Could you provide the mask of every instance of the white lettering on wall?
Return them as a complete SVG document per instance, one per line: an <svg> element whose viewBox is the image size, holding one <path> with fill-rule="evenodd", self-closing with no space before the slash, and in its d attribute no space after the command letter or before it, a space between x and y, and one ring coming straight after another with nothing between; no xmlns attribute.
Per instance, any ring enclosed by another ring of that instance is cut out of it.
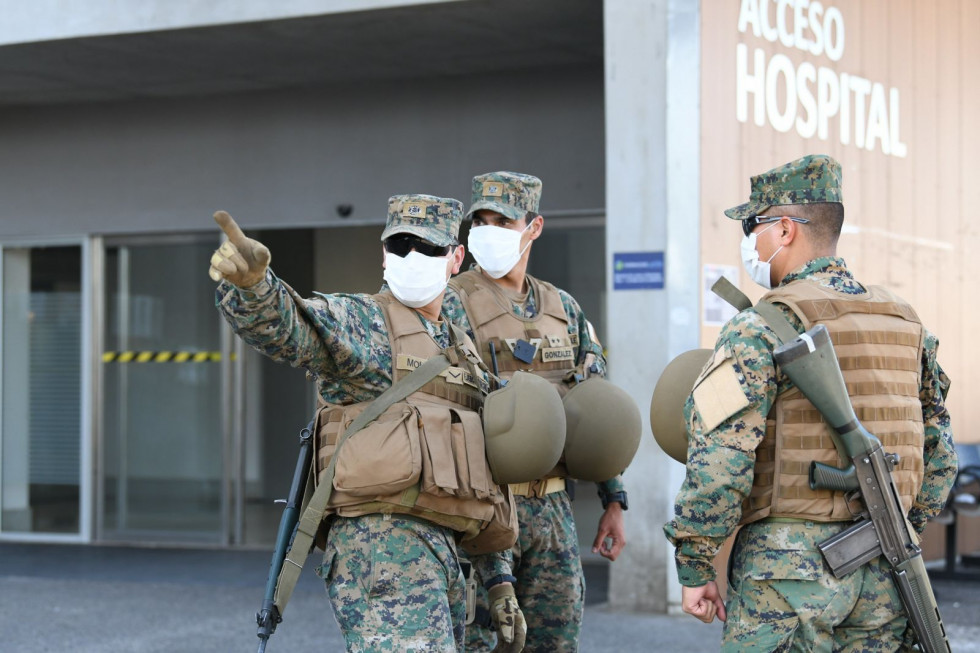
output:
<svg viewBox="0 0 980 653"><path fill-rule="evenodd" d="M833 61L838 61L844 52L844 25L842 13L835 7L829 7L825 10L822 3L816 0L742 0L738 21L738 29L742 34L751 27L753 35L773 43L778 42L788 48L796 48L816 56L825 54ZM807 37L807 31L813 36Z"/></svg>
<svg viewBox="0 0 980 653"><path fill-rule="evenodd" d="M840 142L898 157L907 156L907 145L900 140L900 92L863 77L842 72L807 61L795 66L786 54L776 53L767 59L764 49L754 48L750 57L748 44L738 43L736 47L736 117L741 122L748 122L750 96L752 103L752 120L758 126L769 125L780 133L795 130L803 138L829 139L831 118L837 118ZM842 12L836 6L826 6L818 0L741 0L737 30L788 48L795 48L815 57L825 56L832 62L839 61L844 54L845 28Z"/></svg>

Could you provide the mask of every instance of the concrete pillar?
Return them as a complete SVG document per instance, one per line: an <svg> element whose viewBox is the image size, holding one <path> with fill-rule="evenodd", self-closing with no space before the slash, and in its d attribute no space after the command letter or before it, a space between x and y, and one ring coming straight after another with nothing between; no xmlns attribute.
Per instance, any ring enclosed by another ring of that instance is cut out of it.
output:
<svg viewBox="0 0 980 653"><path fill-rule="evenodd" d="M611 566L610 604L621 609L667 612L678 605L680 592L673 566L673 552L661 529L672 513L673 500L685 469L661 452L650 434L648 408L658 374L675 355L698 346L699 232L699 4L684 0L605 0L606 163L607 177L607 339L611 380L629 391L639 405L645 429L639 452L625 477L631 504L627 517L627 547L619 560ZM617 289L615 261L630 253L649 262L663 254L663 285L653 289Z"/></svg>

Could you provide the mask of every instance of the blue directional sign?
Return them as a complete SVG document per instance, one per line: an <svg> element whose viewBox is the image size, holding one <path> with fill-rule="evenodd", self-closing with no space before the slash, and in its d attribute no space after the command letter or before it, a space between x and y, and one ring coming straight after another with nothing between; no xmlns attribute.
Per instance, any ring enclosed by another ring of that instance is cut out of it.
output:
<svg viewBox="0 0 980 653"><path fill-rule="evenodd" d="M664 288L664 254L661 250L657 252L622 252L613 254L613 290L660 289Z"/></svg>

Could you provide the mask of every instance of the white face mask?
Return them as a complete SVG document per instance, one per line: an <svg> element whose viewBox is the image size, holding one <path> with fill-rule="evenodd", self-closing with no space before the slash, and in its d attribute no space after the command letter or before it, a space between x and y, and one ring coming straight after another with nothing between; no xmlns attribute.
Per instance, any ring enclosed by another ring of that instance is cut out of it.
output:
<svg viewBox="0 0 980 653"><path fill-rule="evenodd" d="M445 290L448 280L446 257L430 257L413 250L407 256L401 257L384 251L385 268L383 277L398 300L405 305L416 309L429 304Z"/></svg>
<svg viewBox="0 0 980 653"><path fill-rule="evenodd" d="M529 224L524 230L518 231L511 229L489 225L484 225L472 228L469 234L468 241L469 250L485 273L495 279L505 276L517 263L530 244L530 240L524 248L520 248L521 235L532 225Z"/></svg>
<svg viewBox="0 0 980 653"><path fill-rule="evenodd" d="M757 234L753 233L743 237L740 245L741 257L744 269L756 283L767 289L771 289L770 263L783 248L781 245L766 261L762 261L756 248L757 236L778 224L778 222L767 227Z"/></svg>

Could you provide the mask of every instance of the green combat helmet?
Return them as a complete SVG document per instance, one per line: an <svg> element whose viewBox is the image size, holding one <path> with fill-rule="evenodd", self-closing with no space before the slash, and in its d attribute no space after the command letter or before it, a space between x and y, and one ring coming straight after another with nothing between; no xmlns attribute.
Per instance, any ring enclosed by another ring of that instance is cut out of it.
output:
<svg viewBox="0 0 980 653"><path fill-rule="evenodd" d="M688 437L684 414L684 406L697 378L712 355L712 349L698 349L688 351L674 358L663 371L655 387L650 406L650 423L654 438L663 451L678 462L686 463Z"/></svg>
<svg viewBox="0 0 980 653"><path fill-rule="evenodd" d="M500 485L527 482L543 477L559 462L565 442L566 421L562 401L553 385L541 377L518 370L504 387L489 394L484 401L483 418L487 456L494 482Z"/></svg>
<svg viewBox="0 0 980 653"><path fill-rule="evenodd" d="M580 480L600 482L608 480L621 473L631 462L638 448L642 430L640 412L634 400L623 390L610 382L598 377L592 377L574 386L566 393L563 402L567 426L564 453L564 460L570 476Z"/></svg>

